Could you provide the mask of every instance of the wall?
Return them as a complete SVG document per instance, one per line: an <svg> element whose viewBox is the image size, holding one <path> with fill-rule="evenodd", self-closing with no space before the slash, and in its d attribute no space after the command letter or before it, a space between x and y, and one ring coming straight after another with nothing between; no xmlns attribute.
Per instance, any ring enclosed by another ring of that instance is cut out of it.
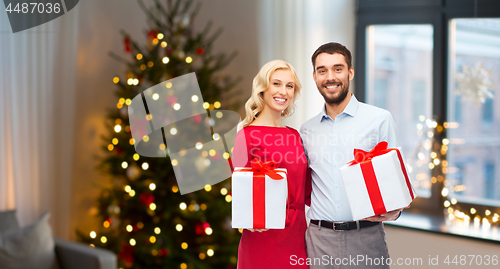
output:
<svg viewBox="0 0 500 269"><path fill-rule="evenodd" d="M489 266L479 264L479 257L477 263L474 259L470 265L472 257L467 256L468 255L481 255L484 263L487 254L491 257L494 255L500 256L500 244L490 243L480 241L441 234L432 233L404 228L385 225L390 256L393 262L397 262L401 257L400 263L408 262L414 265L395 265L390 268L427 268L432 265L432 268L456 268L457 266L461 268L489 268L498 267L490 264ZM453 264L448 265L444 262L447 256L451 259L448 260L451 262L457 254L457 261L460 262L460 255L466 255L467 257L465 266ZM421 266L417 266L419 258L421 258ZM428 260L430 256L432 263Z"/></svg>

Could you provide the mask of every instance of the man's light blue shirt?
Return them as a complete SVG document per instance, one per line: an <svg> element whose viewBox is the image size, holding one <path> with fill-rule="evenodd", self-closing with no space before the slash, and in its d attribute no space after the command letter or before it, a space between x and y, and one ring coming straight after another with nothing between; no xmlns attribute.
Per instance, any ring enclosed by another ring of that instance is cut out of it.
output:
<svg viewBox="0 0 500 269"><path fill-rule="evenodd" d="M333 119L327 115L325 105L319 114L304 123L301 127L300 131L309 165L311 169L312 183L311 206L307 214L308 218L317 220L340 221L352 221L353 219L348 200L339 169L354 158L353 153L354 148L370 151L375 145L382 141L387 141L389 148L395 148L400 146L396 131L396 124L390 112L380 108L359 102L352 94L351 99L343 111Z"/></svg>

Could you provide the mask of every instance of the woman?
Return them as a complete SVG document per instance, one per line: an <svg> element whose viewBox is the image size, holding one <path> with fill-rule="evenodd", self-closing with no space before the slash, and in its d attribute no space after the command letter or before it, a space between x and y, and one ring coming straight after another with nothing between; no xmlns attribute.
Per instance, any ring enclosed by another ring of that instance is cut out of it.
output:
<svg viewBox="0 0 500 269"><path fill-rule="evenodd" d="M238 126L238 132L232 157L233 167L250 167L252 159L257 158L264 162L273 161L277 163L277 168L287 168L288 189L287 216L285 229L264 229L260 230L244 229L239 245L238 256L238 269L265 268L308 268L305 264L306 253L305 244L305 233L307 226L305 218L306 177L307 163L299 133L295 129L282 126L281 119L292 114L295 100L300 93L301 85L294 69L289 63L281 60L274 60L264 65L255 77L253 81L252 95L245 105L246 117Z"/></svg>

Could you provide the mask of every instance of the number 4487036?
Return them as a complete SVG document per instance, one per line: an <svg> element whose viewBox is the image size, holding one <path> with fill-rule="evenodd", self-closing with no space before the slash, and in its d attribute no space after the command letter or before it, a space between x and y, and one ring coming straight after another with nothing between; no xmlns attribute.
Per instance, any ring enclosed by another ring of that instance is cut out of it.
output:
<svg viewBox="0 0 500 269"><path fill-rule="evenodd" d="M60 3L54 3L56 4L48 3L24 3L15 5L14 9L12 9L12 3L9 3L8 7L7 5L6 11L10 13L14 12L21 13L60 13L61 11L61 7Z"/></svg>
<svg viewBox="0 0 500 269"><path fill-rule="evenodd" d="M498 265L499 261L497 255L489 256L491 255L455 255L450 257L448 254L443 262L448 265L454 264L455 265L477 265L475 266L482 265Z"/></svg>

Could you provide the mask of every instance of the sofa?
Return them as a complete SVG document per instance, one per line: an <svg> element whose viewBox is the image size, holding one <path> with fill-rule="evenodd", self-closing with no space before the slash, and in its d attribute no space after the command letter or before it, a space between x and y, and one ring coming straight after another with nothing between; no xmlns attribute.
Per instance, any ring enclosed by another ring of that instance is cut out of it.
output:
<svg viewBox="0 0 500 269"><path fill-rule="evenodd" d="M20 228L14 211L4 211L0 213L0 268L5 269L75 269L117 269L117 257L113 252L103 249L91 247L85 244L54 238L52 236L52 231L48 221L50 214L49 212L44 213L37 221L25 227Z"/></svg>

